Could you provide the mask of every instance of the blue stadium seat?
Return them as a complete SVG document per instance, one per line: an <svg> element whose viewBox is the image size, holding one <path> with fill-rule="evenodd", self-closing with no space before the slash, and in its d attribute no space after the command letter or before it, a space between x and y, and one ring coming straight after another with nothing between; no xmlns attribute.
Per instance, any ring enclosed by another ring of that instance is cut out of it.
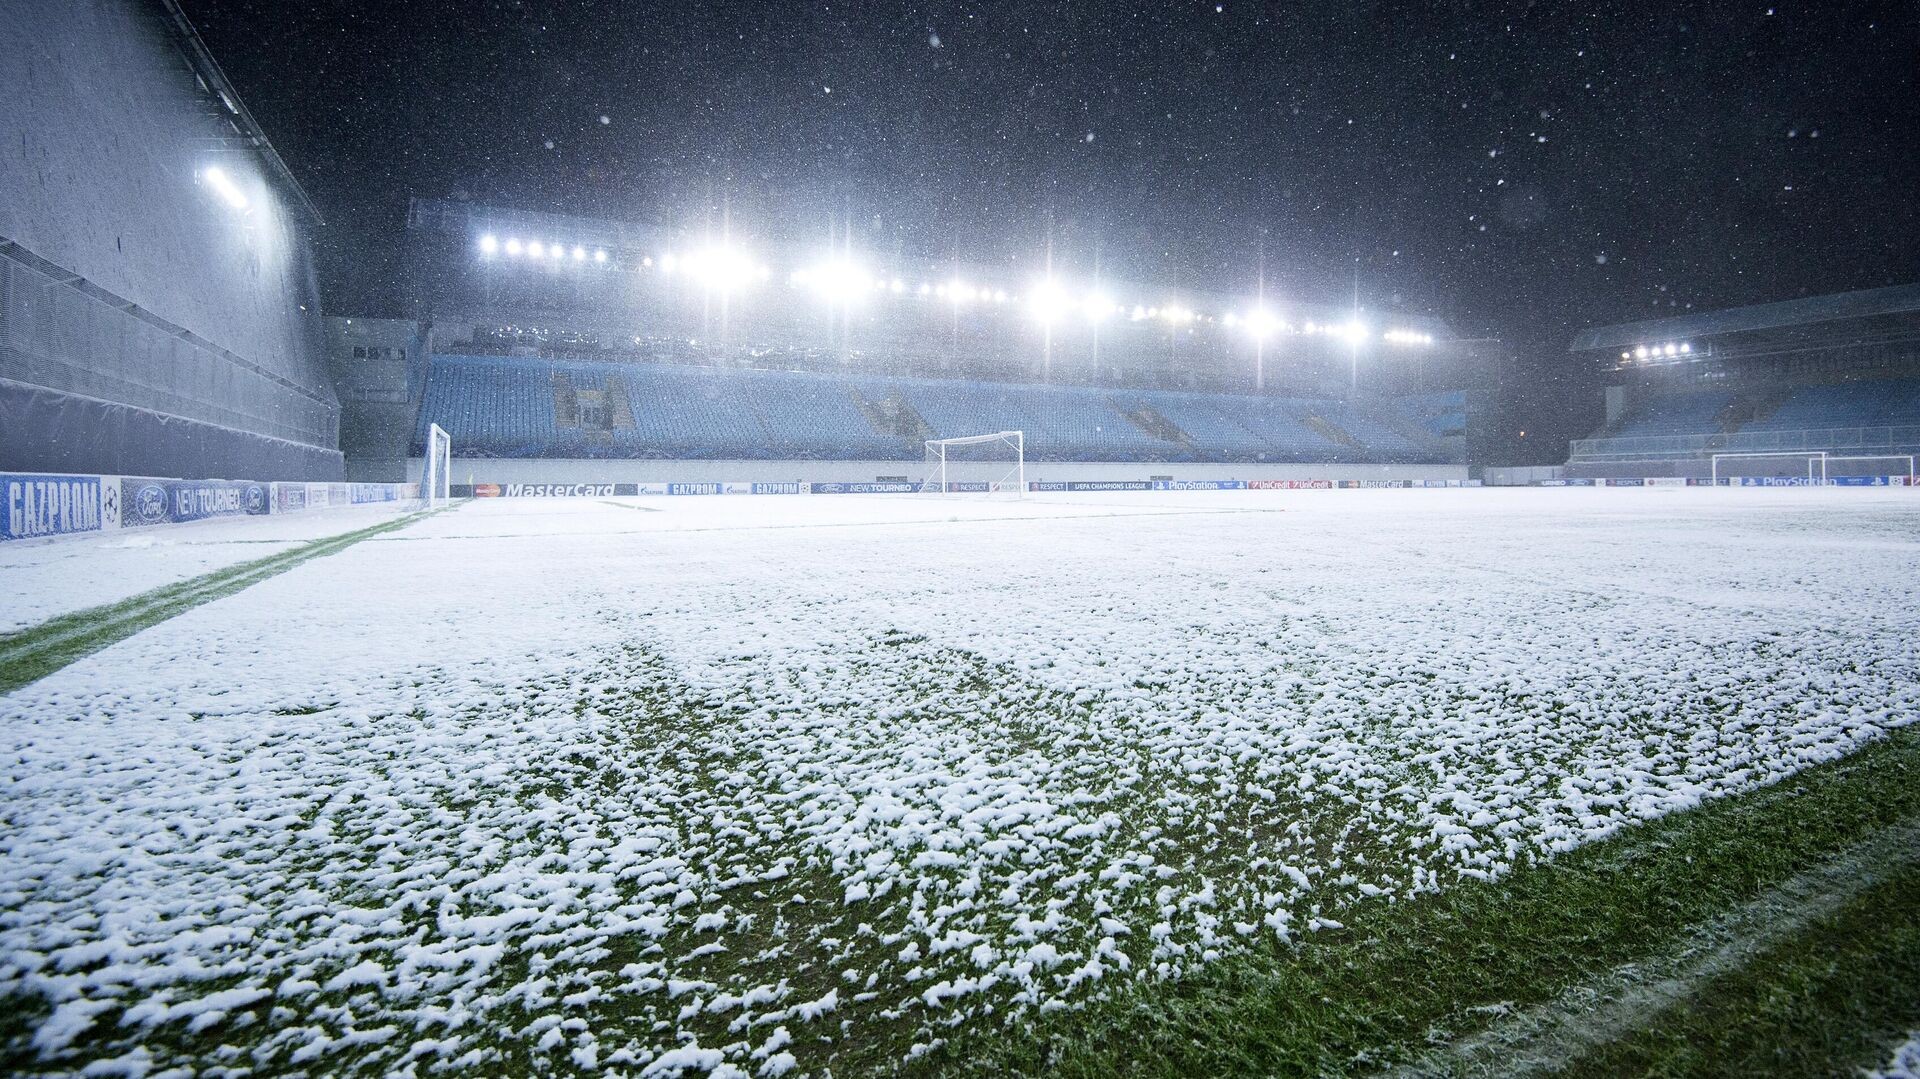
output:
<svg viewBox="0 0 1920 1079"><path fill-rule="evenodd" d="M440 355L430 358L416 438L422 442L428 423L446 428L460 453L468 456L912 460L923 452L905 417L888 420L881 403L910 407L937 438L1009 430L1024 431L1028 456L1034 460L1259 462L1412 461L1433 457L1394 428L1417 429L1406 415L1384 416L1377 406L1322 399L1298 399L1168 391L1118 391L1092 387L1021 384L791 371L724 369L679 364ZM631 416L617 415L609 430L562 425L556 419L558 389L607 394L622 387Z"/></svg>
<svg viewBox="0 0 1920 1079"><path fill-rule="evenodd" d="M1719 417L1736 396L1732 392L1715 391L1664 395L1647 399L1630 409L1619 427L1611 434L1615 437L1626 437L1710 434L1719 431Z"/></svg>

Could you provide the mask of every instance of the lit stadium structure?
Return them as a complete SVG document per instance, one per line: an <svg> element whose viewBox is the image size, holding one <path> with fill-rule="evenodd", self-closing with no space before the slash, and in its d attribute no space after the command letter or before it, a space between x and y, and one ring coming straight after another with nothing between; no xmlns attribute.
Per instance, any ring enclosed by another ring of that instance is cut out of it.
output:
<svg viewBox="0 0 1920 1079"><path fill-rule="evenodd" d="M1270 298L1071 275L841 251L782 258L736 239L686 235L628 223L417 198L409 213L410 308L418 319L531 323L590 330L607 343L645 326L644 336L684 337L722 347L773 339L796 343L814 340L843 352L884 351L885 365L896 371L932 359L937 370L968 370L953 354L1003 351L1025 334L1054 332L1055 352L1030 373L1047 378L1109 380L1118 373L1146 371L1153 380L1217 380L1223 389L1238 389L1253 370L1239 361L1245 349L1277 337L1328 338L1345 349L1304 346L1291 359L1302 366L1376 337L1399 348L1447 350L1453 336L1437 320L1299 303L1282 310ZM1383 365L1378 376L1396 383L1406 374ZM931 347L924 339L931 329L945 331Z"/></svg>
<svg viewBox="0 0 1920 1079"><path fill-rule="evenodd" d="M0 68L0 126L9 154L0 170L0 471L316 480L340 479L339 408L323 352L320 307L309 235L319 216L177 5L15 5L0 15L10 57Z"/></svg>
<svg viewBox="0 0 1920 1079"><path fill-rule="evenodd" d="M1718 480L1745 474L1835 480L1868 475L1908 475L1910 455L1920 452L1920 285L1905 285L1591 329L1577 336L1571 350L1608 370L1605 423L1590 437L1572 442L1566 472L1569 477L1668 476ZM1825 466L1810 473L1810 460Z"/></svg>
<svg viewBox="0 0 1920 1079"><path fill-rule="evenodd" d="M1357 308L1313 305L1089 275L881 255L845 244L797 249L607 220L417 198L408 215L408 305L419 330L400 325L407 370L339 363L348 410L343 437L369 469L407 456L391 429L445 426L464 459L916 461L922 441L1004 429L1027 430L1029 459L1039 463L1210 462L1256 465L1422 466L1427 477L1464 477L1465 386L1485 342L1460 342L1441 321ZM355 337L336 325L337 351Z"/></svg>

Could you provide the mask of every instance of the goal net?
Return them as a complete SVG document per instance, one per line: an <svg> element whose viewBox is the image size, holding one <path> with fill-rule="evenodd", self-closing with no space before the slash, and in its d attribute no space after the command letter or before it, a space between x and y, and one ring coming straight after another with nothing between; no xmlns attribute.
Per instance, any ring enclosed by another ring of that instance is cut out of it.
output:
<svg viewBox="0 0 1920 1079"><path fill-rule="evenodd" d="M1916 455L1849 455L1830 455L1827 460L1829 482L1914 485Z"/></svg>
<svg viewBox="0 0 1920 1079"><path fill-rule="evenodd" d="M1713 455L1711 461L1712 477L1715 485L1779 485L1783 486L1824 485L1827 479L1828 454L1823 451L1804 452L1726 453Z"/></svg>
<svg viewBox="0 0 1920 1079"><path fill-rule="evenodd" d="M1024 436L1022 431L1003 431L973 436L926 440L924 466L920 489L923 493L938 494L969 493L1006 493L1018 496L1024 493Z"/></svg>
<svg viewBox="0 0 1920 1079"><path fill-rule="evenodd" d="M430 426L425 445L420 478L420 496L429 508L435 507L448 500L450 493L451 442L447 431L435 424Z"/></svg>

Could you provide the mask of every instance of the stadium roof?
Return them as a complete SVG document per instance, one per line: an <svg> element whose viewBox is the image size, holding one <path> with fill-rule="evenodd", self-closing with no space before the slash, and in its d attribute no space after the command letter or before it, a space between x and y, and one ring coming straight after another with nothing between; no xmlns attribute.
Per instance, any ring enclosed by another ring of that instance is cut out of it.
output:
<svg viewBox="0 0 1920 1079"><path fill-rule="evenodd" d="M1712 336L1883 316L1920 313L1920 282L1823 296L1810 297L1725 310L1591 328L1576 335L1569 350L1574 352L1601 349L1614 349L1658 341L1695 340Z"/></svg>
<svg viewBox="0 0 1920 1079"><path fill-rule="evenodd" d="M160 0L167 17L167 28L205 90L224 110L225 118L237 134L233 140L254 152L291 196L294 203L315 224L323 223L318 210L270 143L262 129L241 100L237 91L227 79L205 43L176 0Z"/></svg>

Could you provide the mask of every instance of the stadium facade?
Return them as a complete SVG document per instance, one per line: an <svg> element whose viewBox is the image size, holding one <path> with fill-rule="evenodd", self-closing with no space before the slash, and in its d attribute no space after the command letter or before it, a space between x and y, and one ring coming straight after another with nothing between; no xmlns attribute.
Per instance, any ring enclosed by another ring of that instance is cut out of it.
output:
<svg viewBox="0 0 1920 1079"><path fill-rule="evenodd" d="M1806 474L1815 455L1823 455L1829 476L1907 475L1910 456L1920 454L1920 284L1910 284L1589 329L1572 341L1572 353L1606 372L1605 421L1589 438L1572 441L1564 475L1571 478L1649 477L1722 478L1733 472L1787 478Z"/></svg>
<svg viewBox="0 0 1920 1079"><path fill-rule="evenodd" d="M0 470L299 480L339 479L338 404L324 361L323 332L308 234L318 217L173 0L0 5L0 32L8 57L0 69L0 125Z"/></svg>
<svg viewBox="0 0 1920 1079"><path fill-rule="evenodd" d="M481 482L641 482L712 479L870 481L914 472L925 440L1007 429L1027 431L1028 458L1057 478L1217 475L1274 476L1464 478L1471 378L1488 342L1462 342L1442 321L1348 308L1310 306L1125 281L1022 276L1017 269L862 252L791 251L709 233L444 200L416 199L407 217L407 321L330 320L331 359L345 410L342 436L354 478L398 481L433 423L453 434L457 479Z"/></svg>
<svg viewBox="0 0 1920 1079"><path fill-rule="evenodd" d="M1260 478L1464 480L1481 361L1492 342L1463 340L1443 320L1400 312L1046 270L1047 260L989 265L839 244L813 247L711 227L593 218L440 199L414 199L406 217L403 319L322 318L308 235L320 219L174 0L103 0L99 3L0 7L0 27L17 46L0 82L11 108L0 112L0 471L272 481L409 481L431 426L451 433L461 482L596 483L744 481L866 483L916 476L926 440L1019 429L1035 481Z"/></svg>

